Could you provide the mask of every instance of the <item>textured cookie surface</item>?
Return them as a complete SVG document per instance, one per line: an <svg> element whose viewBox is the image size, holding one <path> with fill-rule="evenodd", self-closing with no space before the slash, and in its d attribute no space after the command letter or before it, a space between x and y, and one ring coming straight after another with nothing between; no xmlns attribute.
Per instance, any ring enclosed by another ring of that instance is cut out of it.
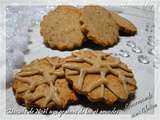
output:
<svg viewBox="0 0 160 120"><path fill-rule="evenodd" d="M119 30L119 28L113 19L110 13L105 8L98 6L86 6L82 8L81 11L82 14L80 19L82 26L81 24L81 29L84 34L91 40L95 43L105 47L107 46L111 46L118 42Z"/></svg>
<svg viewBox="0 0 160 120"><path fill-rule="evenodd" d="M119 101L127 101L130 95L134 95L136 88L136 82L134 78L134 76L131 70L117 58L105 53L98 51L85 50L81 50L77 52L73 52L72 56L66 58L65 63L63 65L65 69L65 73L66 77L70 82L73 86L73 89L77 91L80 94L87 96L90 101L95 102L104 102L105 104L112 105L114 102Z"/></svg>
<svg viewBox="0 0 160 120"><path fill-rule="evenodd" d="M120 28L119 32L120 30L120 33L127 35L133 35L137 33L137 29L134 24L125 18L113 12L111 12L113 18L116 22Z"/></svg>
<svg viewBox="0 0 160 120"><path fill-rule="evenodd" d="M73 91L69 88L68 83L64 77L64 72L61 66L62 61L60 58L56 57L47 57L39 60L35 60L30 64L24 66L21 71L16 74L15 79L12 86L14 93L15 96L18 103L24 105L24 106L29 108L33 107L37 107L42 109L46 108L53 109L61 109L66 108L68 104L77 100L77 98Z"/></svg>
<svg viewBox="0 0 160 120"><path fill-rule="evenodd" d="M80 47L84 39L84 36L80 29L80 20L79 22L80 17L80 13L78 9L74 7L70 6L59 6L54 10L49 12L47 16L44 16L42 21L40 25L41 29L40 32L44 39L44 43L46 43L49 47L54 48L56 48L60 50L71 49L78 47Z"/></svg>

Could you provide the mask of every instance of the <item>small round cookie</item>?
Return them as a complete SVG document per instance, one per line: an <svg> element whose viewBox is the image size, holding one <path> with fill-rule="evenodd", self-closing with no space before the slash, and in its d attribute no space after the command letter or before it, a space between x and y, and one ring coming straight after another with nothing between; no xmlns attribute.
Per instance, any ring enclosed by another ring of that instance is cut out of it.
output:
<svg viewBox="0 0 160 120"><path fill-rule="evenodd" d="M78 9L74 7L70 6L59 6L54 10L49 12L48 15L43 17L43 19L40 24L41 29L40 32L44 39L44 43L46 43L49 47L54 48L56 48L60 50L69 50L75 48L80 47L83 42L84 38L84 36L80 29L80 20L79 22L80 17L80 13Z"/></svg>
<svg viewBox="0 0 160 120"><path fill-rule="evenodd" d="M125 18L119 15L114 12L110 11L113 18L116 22L120 28L119 30L120 34L129 35L135 35L137 33L137 29L135 25Z"/></svg>
<svg viewBox="0 0 160 120"><path fill-rule="evenodd" d="M100 45L104 47L109 46L111 46L117 43L118 42L119 32L119 28L115 21L113 19L110 13L105 8L98 6L86 6L81 9L81 14L82 12L80 19L81 25L81 29L83 33L87 36L87 38L91 40L95 43Z"/></svg>
<svg viewBox="0 0 160 120"><path fill-rule="evenodd" d="M61 65L63 61L63 60L57 57L46 57L46 58L34 60L31 64L25 65L21 70L21 71L16 74L15 79L12 86L14 94L18 103L28 108L37 107L35 108L46 109L61 109L66 108L68 104L77 101L77 98L74 92L69 88L67 80L65 79L63 67L62 69Z"/></svg>
<svg viewBox="0 0 160 120"><path fill-rule="evenodd" d="M103 102L108 105L111 105L117 101L121 101L126 102L130 96L135 94L136 86L136 82L134 78L134 76L131 70L123 63L119 60L119 58L114 57L110 54L104 53L99 51L85 50L81 50L78 52L73 52L72 56L69 57L65 59L65 64L64 62L63 66L65 69L65 75L66 77L73 86L73 89L79 93L84 95L88 97L88 99L92 102Z"/></svg>

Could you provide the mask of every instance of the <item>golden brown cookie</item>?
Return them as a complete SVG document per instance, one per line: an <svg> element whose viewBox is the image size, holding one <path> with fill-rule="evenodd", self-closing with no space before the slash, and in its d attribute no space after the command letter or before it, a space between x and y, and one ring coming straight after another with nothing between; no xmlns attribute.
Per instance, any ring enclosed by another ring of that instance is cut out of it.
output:
<svg viewBox="0 0 160 120"><path fill-rule="evenodd" d="M75 48L80 47L84 39L84 36L80 29L80 20L79 22L80 17L80 13L78 9L74 7L70 6L59 6L54 10L49 12L48 15L44 16L42 21L41 22L40 26L41 28L40 32L44 39L44 43L46 43L49 47L54 48L56 48L60 50L71 49Z"/></svg>
<svg viewBox="0 0 160 120"><path fill-rule="evenodd" d="M85 50L81 50L77 52L73 52L72 56L66 58L64 63L63 66L65 69L65 75L66 77L73 86L73 89L79 93L84 95L87 96L90 101L95 102L103 102L108 105L112 105L114 102L119 101L123 101L123 102L127 101L130 95L134 95L136 88L136 82L134 78L134 76L131 70L123 63L119 60L119 58L114 57L110 54L101 52L99 51Z"/></svg>
<svg viewBox="0 0 160 120"><path fill-rule="evenodd" d="M81 16L80 20L81 24L81 29L83 33L87 36L87 38L91 40L95 43L105 47L107 46L111 46L117 43L118 42L119 32L119 28L115 21L113 19L111 13L104 8L99 6L86 6L81 9Z"/></svg>
<svg viewBox="0 0 160 120"><path fill-rule="evenodd" d="M113 18L116 22L120 28L119 30L120 34L129 35L135 35L137 33L137 29L135 25L131 22L125 18L119 15L114 12L110 11L112 15Z"/></svg>
<svg viewBox="0 0 160 120"><path fill-rule="evenodd" d="M61 67L63 60L57 57L46 57L46 58L34 60L31 64L25 65L21 70L21 71L16 74L15 79L12 86L14 93L15 96L18 103L23 105L28 108L35 107L43 109L47 108L50 109L61 109L66 108L68 104L78 100L75 94L69 87L64 75L64 71L62 67Z"/></svg>

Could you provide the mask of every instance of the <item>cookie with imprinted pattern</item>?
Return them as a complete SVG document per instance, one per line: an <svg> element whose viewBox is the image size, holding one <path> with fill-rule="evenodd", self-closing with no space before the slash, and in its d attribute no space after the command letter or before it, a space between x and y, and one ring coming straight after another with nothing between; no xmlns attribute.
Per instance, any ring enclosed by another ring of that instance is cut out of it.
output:
<svg viewBox="0 0 160 120"><path fill-rule="evenodd" d="M136 89L136 83L133 72L129 69L127 65L121 62L119 58L115 57L108 53L104 53L99 51L85 50L80 50L80 51L72 53L72 56L65 58L65 64L64 62L63 66L65 69L65 75L66 77L73 86L73 89L78 93L84 95L92 102L102 102L108 105L112 105L117 101L121 101L126 102L129 98L129 96L134 96Z"/></svg>
<svg viewBox="0 0 160 120"><path fill-rule="evenodd" d="M34 60L32 63L26 65L22 68L20 72L19 72L15 75L15 79L13 82L12 86L14 94L18 103L28 108L37 107L35 108L46 109L62 109L66 108L68 104L72 103L77 101L77 98L73 90L71 90L66 79L65 80L64 71L61 65L62 65L63 61L61 58L55 57L46 57L46 58Z"/></svg>

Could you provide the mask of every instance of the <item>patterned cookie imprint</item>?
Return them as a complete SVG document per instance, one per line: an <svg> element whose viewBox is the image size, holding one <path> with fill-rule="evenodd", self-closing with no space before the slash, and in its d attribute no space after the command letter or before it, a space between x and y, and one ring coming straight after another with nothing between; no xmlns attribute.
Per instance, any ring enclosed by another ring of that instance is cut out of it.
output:
<svg viewBox="0 0 160 120"><path fill-rule="evenodd" d="M73 91L69 88L68 83L65 78L63 69L61 66L63 61L61 58L55 57L46 57L46 58L34 60L32 63L24 66L21 71L16 74L15 79L12 86L17 102L29 108L32 107L37 107L42 109L46 108L53 109L61 109L66 108L68 104L72 102L77 101L77 98Z"/></svg>
<svg viewBox="0 0 160 120"><path fill-rule="evenodd" d="M133 75L132 71L124 64L118 59L120 58L112 57L111 54L105 53L99 51L85 50L81 50L78 52L73 52L72 56L66 58L65 62L66 62L63 66L65 69L65 73L66 77L73 85L73 89L77 91L78 93L86 95L90 101L95 102L102 101L107 104L111 105L118 100L123 101L127 101L130 95L134 95L136 88L136 82Z"/></svg>

